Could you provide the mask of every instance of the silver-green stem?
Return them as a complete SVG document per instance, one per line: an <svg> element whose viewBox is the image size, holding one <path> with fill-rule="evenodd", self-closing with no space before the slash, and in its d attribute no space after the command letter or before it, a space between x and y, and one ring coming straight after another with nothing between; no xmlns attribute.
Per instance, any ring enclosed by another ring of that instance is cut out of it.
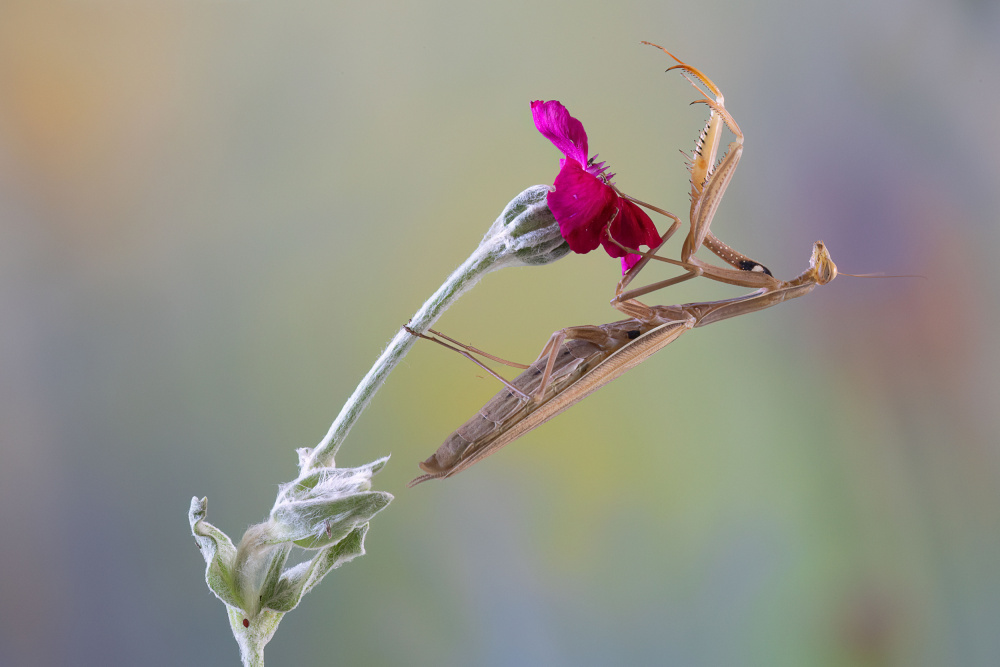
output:
<svg viewBox="0 0 1000 667"><path fill-rule="evenodd" d="M535 186L524 191L511 201L472 254L421 307L407 324L414 332L424 332L463 294L470 289L489 272L508 266L545 264L565 256L569 250L546 204L547 186ZM317 467L332 466L334 456L356 421L388 376L418 339L401 328L347 401L325 437L309 454L300 474Z"/></svg>

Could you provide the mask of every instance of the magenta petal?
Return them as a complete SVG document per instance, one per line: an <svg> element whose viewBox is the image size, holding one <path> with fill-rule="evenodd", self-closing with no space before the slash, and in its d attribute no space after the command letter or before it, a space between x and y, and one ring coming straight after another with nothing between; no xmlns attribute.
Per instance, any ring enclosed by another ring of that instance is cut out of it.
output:
<svg viewBox="0 0 1000 667"><path fill-rule="evenodd" d="M597 248L600 244L606 226L612 215L617 197L610 187L584 170L582 166L573 160L566 160L557 176L552 189L547 196L547 203L560 227L561 234L575 253L587 253Z"/></svg>
<svg viewBox="0 0 1000 667"><path fill-rule="evenodd" d="M581 166L586 166L588 159L588 141L586 133L581 122L570 115L567 109L559 102L554 100L545 102L539 101L531 101L531 110L535 125L539 132L553 143L566 157L578 162Z"/></svg>
<svg viewBox="0 0 1000 667"><path fill-rule="evenodd" d="M573 252L587 253L602 245L611 257L625 257L622 269L627 270L639 260L639 256L627 253L621 246L636 249L643 245L654 246L659 243L659 235L648 215L632 202L620 196L610 185L605 174L607 168L604 163L588 164L588 138L581 122L570 115L561 103L554 101L535 101L531 103L532 116L537 129L566 156L560 162L560 171L547 198L549 207L560 226L560 230Z"/></svg>
<svg viewBox="0 0 1000 667"><path fill-rule="evenodd" d="M654 224L647 214L637 205L633 202L619 197L616 202L617 208L617 214L610 227L610 235L621 244L632 249L638 249L642 245L653 247L659 244L660 238ZM605 249L611 257L621 257L627 254L622 248L606 237L601 240Z"/></svg>
<svg viewBox="0 0 1000 667"><path fill-rule="evenodd" d="M626 273L636 264L641 260L642 256L638 254L628 254L621 258L622 275Z"/></svg>

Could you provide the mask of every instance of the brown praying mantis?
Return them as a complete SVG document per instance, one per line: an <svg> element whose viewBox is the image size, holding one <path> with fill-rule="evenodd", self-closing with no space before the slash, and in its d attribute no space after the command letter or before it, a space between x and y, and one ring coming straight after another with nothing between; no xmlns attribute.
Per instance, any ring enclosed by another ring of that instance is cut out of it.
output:
<svg viewBox="0 0 1000 667"><path fill-rule="evenodd" d="M683 245L680 261L655 255L682 223L676 215L651 207L675 221L660 240L619 282L612 305L629 318L606 324L569 327L553 333L534 363L509 383L473 357L471 353L499 359L434 332L438 337L411 332L462 353L506 384L473 418L453 432L433 455L419 465L427 473L409 482L411 486L430 479L451 477L546 422L637 365L690 329L765 309L805 294L837 277L837 269L822 241L814 245L809 268L792 281L778 281L765 267L719 241L709 228L741 155L743 135L725 108L722 93L706 76L669 53L691 84L703 93L691 77L700 80L716 98L699 100L712 110L689 161L692 187L691 192L690 231ZM697 276L755 290L752 294L723 300L667 306L642 304L636 297ZM685 274L631 291L623 290L652 258L682 267ZM722 268L702 261L693 255L703 244L734 268ZM737 137L720 160L715 163L724 125Z"/></svg>

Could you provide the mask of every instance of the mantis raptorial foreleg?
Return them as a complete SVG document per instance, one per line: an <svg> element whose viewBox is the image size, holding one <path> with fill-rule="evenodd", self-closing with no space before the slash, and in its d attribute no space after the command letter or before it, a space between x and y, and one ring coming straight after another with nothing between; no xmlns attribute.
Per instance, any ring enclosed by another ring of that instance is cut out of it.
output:
<svg viewBox="0 0 1000 667"><path fill-rule="evenodd" d="M710 109L710 116L697 141L695 151L690 155L689 168L691 179L691 208L690 213L691 229L682 250L682 260L687 261L701 246L709 233L711 223L722 197L730 181L741 156L744 137L736 122L725 108L723 93L710 79L694 67L687 64L659 45L643 42L661 50L678 63L667 70L680 69L694 88L706 97L692 103L705 103ZM720 160L716 163L724 125L729 128L735 137ZM705 91L696 84L692 77L698 79L710 92Z"/></svg>
<svg viewBox="0 0 1000 667"><path fill-rule="evenodd" d="M676 231L681 221L676 215L633 199L637 203L671 218L674 222L661 239L660 245L645 253L622 246L627 252L642 254L642 259L620 280L616 290L615 302L631 299L703 275L715 280L741 286L760 288L775 288L778 283L765 266L730 247L711 232L711 224L741 157L744 137L736 122L726 109L722 92L708 77L658 45L643 42L662 50L678 63L667 70L681 69L692 86L706 97L695 101L710 107L710 116L698 138L694 152L690 155L688 165L691 187L690 229L682 248L680 260L667 259L656 254L659 249ZM625 289L648 262L654 259L671 263L686 269L684 274L626 292ZM728 269L713 266L695 257L695 252L703 245L734 268ZM717 160L723 130L727 126L734 135L736 141L731 142L722 158ZM708 93L696 83L695 78L707 88Z"/></svg>
<svg viewBox="0 0 1000 667"><path fill-rule="evenodd" d="M762 265L751 260L752 268L739 268L729 269L706 263L696 257L689 257L687 261L673 259L655 254L667 239L663 239L660 245L643 254L642 259L625 274L619 282L612 303L617 309L621 303L699 276L703 276L716 281L737 286L758 289L776 289L781 283ZM623 291L650 259L675 265L685 269L685 274L653 283L637 289ZM709 235L718 246L730 248L721 242ZM736 255L740 254L732 251Z"/></svg>

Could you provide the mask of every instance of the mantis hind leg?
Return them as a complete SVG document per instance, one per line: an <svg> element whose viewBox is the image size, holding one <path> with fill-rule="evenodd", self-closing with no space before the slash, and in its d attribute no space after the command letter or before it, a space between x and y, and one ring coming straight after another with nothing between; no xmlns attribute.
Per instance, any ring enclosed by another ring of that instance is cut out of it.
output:
<svg viewBox="0 0 1000 667"><path fill-rule="evenodd" d="M499 381L510 391L524 401L538 400L545 392L551 381L561 346L568 340L580 340L590 342L600 346L606 345L610 337L604 329L598 326L585 325L561 329L552 334L532 365L526 365L508 361L465 344L432 329L429 330L432 335L418 333L407 326L403 328L413 336L431 341L459 354L472 362ZM537 389L529 394L496 372L473 355L477 354L504 364L523 369L529 369L545 359L541 380Z"/></svg>

